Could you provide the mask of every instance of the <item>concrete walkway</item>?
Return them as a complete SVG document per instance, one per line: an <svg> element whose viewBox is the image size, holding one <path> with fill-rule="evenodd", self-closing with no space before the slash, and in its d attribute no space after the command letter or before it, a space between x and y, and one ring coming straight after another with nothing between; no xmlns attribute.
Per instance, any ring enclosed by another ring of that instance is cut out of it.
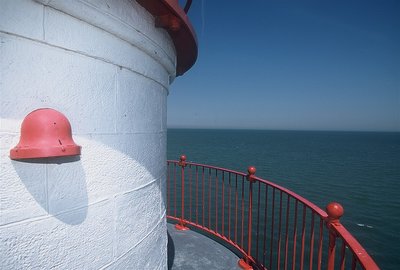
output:
<svg viewBox="0 0 400 270"><path fill-rule="evenodd" d="M239 259L237 256L228 249L220 244L205 236L191 230L185 231L179 231L175 229L174 225L168 223L167 227L168 229L168 269L173 270L190 270L219 269L223 270L232 269L240 269L237 264Z"/></svg>

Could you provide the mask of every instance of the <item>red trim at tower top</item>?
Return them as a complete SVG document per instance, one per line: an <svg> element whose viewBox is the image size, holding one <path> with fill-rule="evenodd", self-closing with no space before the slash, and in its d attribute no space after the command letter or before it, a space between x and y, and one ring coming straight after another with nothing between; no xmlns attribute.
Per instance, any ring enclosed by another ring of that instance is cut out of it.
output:
<svg viewBox="0 0 400 270"><path fill-rule="evenodd" d="M164 28L168 32L172 39L176 50L177 58L176 75L178 76L182 75L193 66L196 61L198 53L197 38L194 30L184 10L180 6L177 0L138 0L136 1L152 14L156 19L156 26Z"/></svg>

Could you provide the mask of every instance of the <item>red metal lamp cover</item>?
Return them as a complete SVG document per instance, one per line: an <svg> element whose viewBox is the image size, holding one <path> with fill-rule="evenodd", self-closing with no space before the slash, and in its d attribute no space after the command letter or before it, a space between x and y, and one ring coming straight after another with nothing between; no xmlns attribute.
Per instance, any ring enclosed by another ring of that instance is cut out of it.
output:
<svg viewBox="0 0 400 270"><path fill-rule="evenodd" d="M41 108L29 113L22 122L20 140L16 147L10 150L10 158L14 160L24 159L54 157L71 156L80 155L81 151L81 146L77 145L73 140L70 122L68 120L63 114L53 109L47 108Z"/></svg>

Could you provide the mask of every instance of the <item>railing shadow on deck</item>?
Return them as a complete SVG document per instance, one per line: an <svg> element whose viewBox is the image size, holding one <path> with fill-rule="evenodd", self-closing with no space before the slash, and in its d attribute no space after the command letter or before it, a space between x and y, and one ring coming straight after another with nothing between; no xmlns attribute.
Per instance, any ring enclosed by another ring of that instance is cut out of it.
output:
<svg viewBox="0 0 400 270"><path fill-rule="evenodd" d="M247 174L227 169L201 164L186 161L186 156L182 155L179 161L167 160L167 219L177 222L175 227L179 230L186 230L192 227L211 235L223 242L241 258L238 263L242 269L356 269L376 270L380 269L365 250L340 222L340 217L344 214L341 204L334 202L327 205L326 212L306 199L283 187L255 175L256 167L249 167Z"/></svg>

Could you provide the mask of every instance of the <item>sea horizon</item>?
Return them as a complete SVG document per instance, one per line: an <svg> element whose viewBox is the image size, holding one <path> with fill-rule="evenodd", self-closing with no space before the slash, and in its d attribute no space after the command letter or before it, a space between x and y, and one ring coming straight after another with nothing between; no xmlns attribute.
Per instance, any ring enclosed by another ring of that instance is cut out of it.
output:
<svg viewBox="0 0 400 270"><path fill-rule="evenodd" d="M399 133L400 135L400 130L357 130L335 129L281 129L259 128L251 128L245 127L247 128L233 127L220 127L222 128L216 127L192 127L184 126L186 127L170 126L172 127L167 127L167 130L223 130L240 131L240 130L247 131L283 131L306 132L357 132L364 133L362 132L369 133Z"/></svg>

